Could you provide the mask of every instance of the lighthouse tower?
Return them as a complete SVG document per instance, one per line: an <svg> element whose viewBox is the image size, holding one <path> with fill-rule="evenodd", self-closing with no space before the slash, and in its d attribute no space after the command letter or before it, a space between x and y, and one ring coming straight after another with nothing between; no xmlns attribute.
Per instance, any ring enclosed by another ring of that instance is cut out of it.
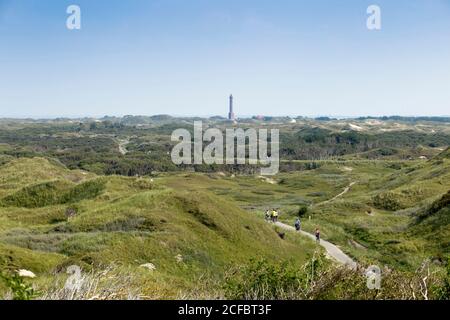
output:
<svg viewBox="0 0 450 320"><path fill-rule="evenodd" d="M229 110L228 119L232 121L236 120L235 119L235 115L233 111L233 95L230 95L229 100Z"/></svg>

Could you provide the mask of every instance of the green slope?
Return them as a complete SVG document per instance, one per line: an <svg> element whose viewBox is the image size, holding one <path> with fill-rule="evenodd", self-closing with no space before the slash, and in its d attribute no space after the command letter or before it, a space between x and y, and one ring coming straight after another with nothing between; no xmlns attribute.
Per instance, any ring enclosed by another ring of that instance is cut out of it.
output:
<svg viewBox="0 0 450 320"><path fill-rule="evenodd" d="M164 185L164 181L154 181L142 178L100 177L66 169L45 159L37 158L15 160L1 167L0 202L0 262L2 268L12 270L22 268L30 270L38 274L37 282L44 286L54 278L54 272L62 272L69 264L76 264L88 269L114 265L140 277L139 290L153 297L174 297L182 290L189 290L196 286L200 277L221 281L226 271L233 265L246 263L251 257L264 257L272 261L290 259L301 264L317 247L310 241L289 233L283 241L271 226L241 209L229 200L225 200L206 191L190 191L176 190ZM152 272L139 267L147 262L155 265L156 270Z"/></svg>
<svg viewBox="0 0 450 320"><path fill-rule="evenodd" d="M368 265L377 264L409 271L415 270L427 259L438 262L444 256L450 254L448 246L449 225L445 222L448 217L448 211L443 211L421 224L417 224L417 217L433 203L447 193L450 188L450 163L447 150L434 158L423 161L323 161L315 169L311 170L282 173L270 179L247 176L233 176L221 174L186 174L164 178L167 184L177 189L186 189L194 191L210 191L225 199L238 203L241 207L260 215L267 208L280 208L281 220L292 225L301 207L308 206L308 213L303 218L303 229L313 233L316 227L320 227L323 238L339 246L358 261ZM331 201L327 201L344 191L353 182L349 191Z"/></svg>

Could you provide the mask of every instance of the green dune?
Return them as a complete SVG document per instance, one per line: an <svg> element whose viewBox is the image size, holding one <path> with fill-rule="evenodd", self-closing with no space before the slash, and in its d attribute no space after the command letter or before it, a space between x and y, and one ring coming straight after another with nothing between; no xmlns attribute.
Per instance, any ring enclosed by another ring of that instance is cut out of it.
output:
<svg viewBox="0 0 450 320"><path fill-rule="evenodd" d="M293 259L300 266L317 248L310 240L293 235L281 239L274 229L257 217L244 211L232 201L223 199L206 190L194 191L170 188L163 179L153 181L147 178L130 178L114 176L102 177L69 170L42 158L14 160L0 168L4 191L0 209L0 244L0 263L3 269L26 269L36 273L40 277L44 288L69 265L78 265L88 270L114 265L119 269L125 268L145 283L139 290L154 297L175 297L179 291L193 289L203 276L220 282L229 268L234 265L248 262L251 257L263 257L273 261ZM139 266L150 262L157 268L152 272ZM15 180L19 171L23 179Z"/></svg>

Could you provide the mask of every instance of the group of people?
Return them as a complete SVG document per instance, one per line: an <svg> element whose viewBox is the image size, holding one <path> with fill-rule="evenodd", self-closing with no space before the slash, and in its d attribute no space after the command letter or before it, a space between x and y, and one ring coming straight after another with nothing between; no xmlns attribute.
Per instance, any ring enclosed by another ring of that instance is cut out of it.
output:
<svg viewBox="0 0 450 320"><path fill-rule="evenodd" d="M271 209L273 210L266 210L265 215L265 220L268 221L273 221L271 222L276 223L278 220L279 213L278 212L276 209Z"/></svg>
<svg viewBox="0 0 450 320"><path fill-rule="evenodd" d="M296 231L300 231L301 229L301 222L299 218L297 218L294 224ZM316 242L320 243L320 232L319 228L316 228L315 233Z"/></svg>
<svg viewBox="0 0 450 320"><path fill-rule="evenodd" d="M299 218L297 218L294 224L296 231L300 231L301 229L301 222ZM319 228L316 228L315 233L316 242L320 243L320 232Z"/></svg>
<svg viewBox="0 0 450 320"><path fill-rule="evenodd" d="M276 223L278 220L279 212L275 209L269 210L269 209L265 211L265 220L268 222ZM296 220L294 224L296 231L300 232L301 228L301 223L300 218L296 218ZM319 243L320 241L320 232L319 228L316 228L315 233L315 237L317 242Z"/></svg>

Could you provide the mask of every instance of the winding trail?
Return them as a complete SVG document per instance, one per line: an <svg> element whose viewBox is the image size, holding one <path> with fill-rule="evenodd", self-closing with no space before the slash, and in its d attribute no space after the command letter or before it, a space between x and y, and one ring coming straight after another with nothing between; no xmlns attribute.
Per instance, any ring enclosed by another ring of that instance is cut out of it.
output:
<svg viewBox="0 0 450 320"><path fill-rule="evenodd" d="M321 239L319 244L326 249L328 255L340 263L348 266L352 269L357 269L357 263L340 249L335 245L325 240ZM276 222L275 225L286 230L297 232L294 227L288 225L281 222ZM309 233L301 230L299 233L312 239L315 241L315 235Z"/></svg>
<svg viewBox="0 0 450 320"><path fill-rule="evenodd" d="M325 240L321 239L319 244L326 250L328 255L335 260L340 263L347 266L352 269L357 269L357 263L351 258L343 252L340 248L333 244ZM347 193L350 189L356 182L351 182L342 192L330 199L315 205L316 206L324 204L331 202ZM291 231L297 232L294 227L281 222L276 222L275 225L283 229ZM302 230L299 233L310 238L315 241L316 241L315 235Z"/></svg>
<svg viewBox="0 0 450 320"><path fill-rule="evenodd" d="M351 258L343 252L340 248L333 244L325 240L321 239L319 244L326 249L328 255L340 263L348 266L352 269L357 269L357 263ZM332 202L333 201L347 193L350 189L356 182L351 182L342 192L330 199L319 203L313 206L317 206ZM276 225L284 229L292 231L296 231L294 227L277 221ZM305 236L309 237L315 241L315 235L309 233L302 230L301 229L300 233Z"/></svg>
<svg viewBox="0 0 450 320"><path fill-rule="evenodd" d="M126 145L129 144L130 141L128 139L122 140L119 139L118 141L118 145L119 151L122 155L126 155L128 152L127 148L126 150Z"/></svg>
<svg viewBox="0 0 450 320"><path fill-rule="evenodd" d="M351 182L342 192L330 199L319 203L314 206L317 206L322 205L333 201L347 193L350 189L356 182Z"/></svg>

